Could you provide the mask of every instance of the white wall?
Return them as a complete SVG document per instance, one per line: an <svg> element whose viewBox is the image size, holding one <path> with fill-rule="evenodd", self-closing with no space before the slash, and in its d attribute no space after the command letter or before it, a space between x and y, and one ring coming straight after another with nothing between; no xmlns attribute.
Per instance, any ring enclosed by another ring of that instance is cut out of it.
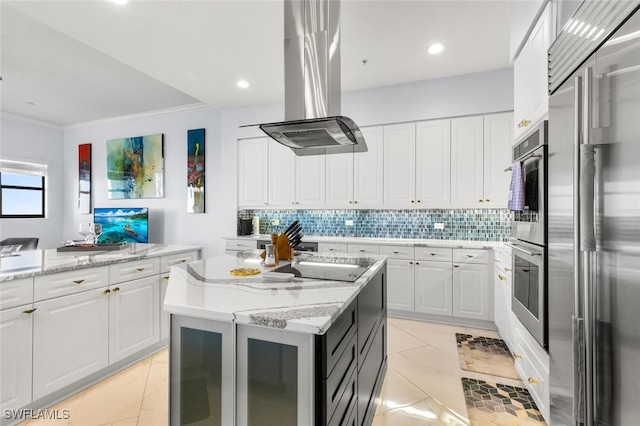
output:
<svg viewBox="0 0 640 426"><path fill-rule="evenodd" d="M66 165L64 175L64 186L69 199L75 199L78 190L77 161L77 145L85 143L92 143L92 207L149 207L149 241L157 243L199 245L203 247L203 256L211 256L216 254L212 248L227 231L219 226L221 219L221 206L220 188L223 184L221 172L220 114L218 110L208 107L199 108L138 118L109 121L99 124L64 128L64 156L70 163ZM106 141L111 139L158 134L164 134L164 198L155 198L112 200L107 198ZM206 171L205 182L206 194L204 214L187 214L186 183L187 159L187 130L205 128L205 163ZM92 221L92 215L79 215L75 202L66 202L64 208L63 234L66 239L79 238L77 230L79 222Z"/></svg>
<svg viewBox="0 0 640 426"><path fill-rule="evenodd" d="M3 115L0 121L0 158L9 160L33 162L48 165L46 189L46 219L0 219L0 239L11 237L40 237L39 248L51 248L59 246L62 239L62 208L67 194L63 186L63 170L64 166L63 145L63 128L28 121ZM77 164L75 169L77 175Z"/></svg>

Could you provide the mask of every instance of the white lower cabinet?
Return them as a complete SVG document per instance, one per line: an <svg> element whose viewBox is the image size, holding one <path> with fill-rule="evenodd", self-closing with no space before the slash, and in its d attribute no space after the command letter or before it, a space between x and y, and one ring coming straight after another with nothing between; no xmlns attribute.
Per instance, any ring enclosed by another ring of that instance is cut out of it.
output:
<svg viewBox="0 0 640 426"><path fill-rule="evenodd" d="M387 305L389 309L404 311L414 311L414 262L402 259L387 259Z"/></svg>
<svg viewBox="0 0 640 426"><path fill-rule="evenodd" d="M109 306L109 364L113 363L123 359L159 341L159 284L157 275L128 282L116 284L110 287Z"/></svg>
<svg viewBox="0 0 640 426"><path fill-rule="evenodd" d="M32 329L33 321L31 304L1 311L0 316L0 378L0 406L3 410L16 409L20 408L31 402L32 392Z"/></svg>
<svg viewBox="0 0 640 426"><path fill-rule="evenodd" d="M109 322L109 297L106 289L97 289L35 303L36 310L33 315L33 399L36 400L77 381L108 366Z"/></svg>
<svg viewBox="0 0 640 426"><path fill-rule="evenodd" d="M169 313L164 310L164 301L166 294L168 286L169 280L169 273L165 273L160 276L160 299L159 303L160 317L160 339L161 341L169 338L170 326Z"/></svg>
<svg viewBox="0 0 640 426"><path fill-rule="evenodd" d="M415 311L423 313L451 316L453 314L452 307L452 264L448 262L442 262L424 261L420 260L415 262Z"/></svg>
<svg viewBox="0 0 640 426"><path fill-rule="evenodd" d="M487 265L483 264L475 264L455 263L453 266L453 315L457 317L485 320L489 320L492 318L491 305L490 301L492 296L488 278Z"/></svg>

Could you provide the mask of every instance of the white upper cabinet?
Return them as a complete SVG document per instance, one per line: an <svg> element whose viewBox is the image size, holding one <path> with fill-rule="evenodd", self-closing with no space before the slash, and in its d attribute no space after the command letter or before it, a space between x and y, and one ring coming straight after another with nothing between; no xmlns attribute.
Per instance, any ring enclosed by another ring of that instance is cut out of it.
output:
<svg viewBox="0 0 640 426"><path fill-rule="evenodd" d="M295 204L295 179L296 175L295 162L295 155L291 149L269 138L268 160L268 206L285 206L290 207Z"/></svg>
<svg viewBox="0 0 640 426"><path fill-rule="evenodd" d="M331 154L326 156L326 207L347 209L348 208L381 208L383 203L383 126L361 128L367 147L367 152L357 153Z"/></svg>
<svg viewBox="0 0 640 426"><path fill-rule="evenodd" d="M415 153L416 135L414 122L396 125L384 126L384 206L388 208L406 208L415 206Z"/></svg>
<svg viewBox="0 0 640 426"><path fill-rule="evenodd" d="M416 151L415 155L416 169L416 205L421 208L446 207L450 204L451 144L451 120L433 120L416 123Z"/></svg>
<svg viewBox="0 0 640 426"><path fill-rule="evenodd" d="M519 138L548 114L548 50L551 44L553 35L553 26L551 1L547 5L514 63L514 141Z"/></svg>
<svg viewBox="0 0 640 426"><path fill-rule="evenodd" d="M384 158L384 150L383 146L384 134L382 125L361 129L364 138L368 149L367 152L353 154L353 200L356 207L361 208L381 208L383 204L383 190L384 182L383 178Z"/></svg>
<svg viewBox="0 0 640 426"><path fill-rule="evenodd" d="M470 117L456 118L451 120L451 205L468 207L475 206L481 207L484 203L483 172L484 165L483 128L483 116L472 116Z"/></svg>
<svg viewBox="0 0 640 426"><path fill-rule="evenodd" d="M513 113L507 113L484 115L484 207L506 208L507 204L511 174L504 171L511 163L511 142L513 139Z"/></svg>
<svg viewBox="0 0 640 426"><path fill-rule="evenodd" d="M268 201L268 153L269 139L265 137L261 138L238 140L238 206L242 208L245 207L255 207L264 208Z"/></svg>
<svg viewBox="0 0 640 426"><path fill-rule="evenodd" d="M326 161L327 155L298 156L292 154L295 158L295 198L294 203L297 207L304 208L316 208L325 206L325 185Z"/></svg>

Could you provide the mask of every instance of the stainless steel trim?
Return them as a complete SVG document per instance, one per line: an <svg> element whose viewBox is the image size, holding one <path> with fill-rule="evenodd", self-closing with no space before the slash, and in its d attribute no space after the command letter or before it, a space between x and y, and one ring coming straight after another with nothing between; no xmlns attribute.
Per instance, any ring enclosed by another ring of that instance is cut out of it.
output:
<svg viewBox="0 0 640 426"><path fill-rule="evenodd" d="M517 161L523 162L526 161L531 158L541 158L544 156L532 153L530 153L526 155L521 159ZM512 167L510 166L504 170L505 172L513 170L512 169Z"/></svg>
<svg viewBox="0 0 640 426"><path fill-rule="evenodd" d="M511 248L526 254L530 256L540 256L543 254L539 252L534 252L524 249L521 247L513 243L503 243L507 246Z"/></svg>

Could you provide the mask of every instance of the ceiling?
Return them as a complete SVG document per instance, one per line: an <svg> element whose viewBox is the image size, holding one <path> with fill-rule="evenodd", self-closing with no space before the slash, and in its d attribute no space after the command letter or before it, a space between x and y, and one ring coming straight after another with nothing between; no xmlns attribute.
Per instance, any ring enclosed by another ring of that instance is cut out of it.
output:
<svg viewBox="0 0 640 426"><path fill-rule="evenodd" d="M129 4L120 6L106 0L84 0L14 1L4 0L0 2L1 24L1 108L3 112L62 126L202 103L221 109L234 108L284 100L283 0L236 0L164 1L130 0ZM341 0L341 55L343 92L395 84L509 67L509 1L457 0L439 1L421 0ZM427 47L436 41L446 46L444 52L435 56L426 54ZM235 84L242 78L250 83L249 89L240 89Z"/></svg>

